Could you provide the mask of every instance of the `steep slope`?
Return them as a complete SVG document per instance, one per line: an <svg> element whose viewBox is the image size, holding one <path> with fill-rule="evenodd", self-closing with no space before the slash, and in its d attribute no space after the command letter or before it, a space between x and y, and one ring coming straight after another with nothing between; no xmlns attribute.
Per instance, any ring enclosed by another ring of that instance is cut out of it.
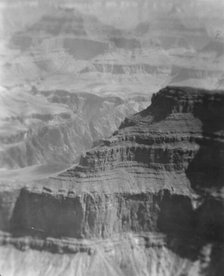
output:
<svg viewBox="0 0 224 276"><path fill-rule="evenodd" d="M110 136L115 131L126 116L136 113L146 107L147 103L147 99L143 98L131 98L124 100L118 97L101 97L87 93L73 93L70 91L61 90L41 91L34 89L28 92L8 91L2 91L0 101L1 108L0 121L1 126L0 137L0 168L13 169L35 165L54 163L64 164L63 169L67 166L71 165L79 156L82 152L91 147L94 141Z"/></svg>
<svg viewBox="0 0 224 276"><path fill-rule="evenodd" d="M221 276L223 271L224 213L223 189L224 139L224 91L211 91L182 87L168 87L153 96L151 106L123 122L117 132L109 139L105 140L82 156L79 165L71 168L54 178L20 185L26 187L18 191L18 183L11 183L11 187L5 183L1 187L1 213L0 228L6 233L1 236L1 255L6 257L11 265L17 255L20 260L24 256L27 261L21 274L28 275L32 268L32 258L37 258L45 266L32 272L32 275L70 275L75 272L71 268L77 269L76 275L205 275ZM14 269L19 265L15 261L9 268L0 263L3 273L15 273ZM51 268L58 258L58 254L64 254L61 268ZM44 262L38 250L46 250ZM25 251L19 253L15 250Z"/></svg>

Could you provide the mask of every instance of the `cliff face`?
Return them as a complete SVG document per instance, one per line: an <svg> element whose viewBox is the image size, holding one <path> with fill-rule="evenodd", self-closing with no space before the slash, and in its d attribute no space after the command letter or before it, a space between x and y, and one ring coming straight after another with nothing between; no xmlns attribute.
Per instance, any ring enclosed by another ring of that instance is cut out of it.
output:
<svg viewBox="0 0 224 276"><path fill-rule="evenodd" d="M36 231L39 235L44 236L60 237L65 236L76 238L108 238L115 234L127 232L132 232L137 233L150 231L155 232L161 229L168 231L184 231L185 227L190 228L193 223L194 216L190 200L186 197L181 195L172 195L167 189L158 193L130 193L100 194L96 193L92 194L84 193L84 194L73 198L60 196L52 196L34 193L23 190L15 207L15 211L12 218L13 225L12 226L15 232L32 234ZM177 204L179 204L179 208L175 209Z"/></svg>
<svg viewBox="0 0 224 276"><path fill-rule="evenodd" d="M224 217L223 185L224 175L223 171L224 157L224 91L210 91L188 88L168 87L153 96L151 106L139 113L125 120L112 137L101 142L82 157L78 166L71 168L55 178L40 182L31 183L21 190L19 196L14 196L10 203L2 205L4 219L0 220L0 228L12 234L11 238L4 239L3 245L11 244L18 245L18 237L34 237L32 242L26 242L26 246L35 249L41 248L55 253L51 246L37 245L36 238L47 241L50 237L59 240L64 238L77 239L81 243L87 240L94 242L110 239L114 257L107 262L120 269L112 273L102 270L100 275L221 275L223 263ZM127 249L124 239L132 234L137 237L129 239L129 247L135 239L143 255L144 271L139 271L139 254L134 255L136 244ZM63 245L57 245L56 252L67 253ZM101 249L105 256L110 256L105 243ZM118 237L118 247L113 241L114 237ZM126 257L121 252L127 250ZM167 254L167 258L163 260L163 254ZM7 211L10 205L12 212ZM153 270L154 265L158 268Z"/></svg>

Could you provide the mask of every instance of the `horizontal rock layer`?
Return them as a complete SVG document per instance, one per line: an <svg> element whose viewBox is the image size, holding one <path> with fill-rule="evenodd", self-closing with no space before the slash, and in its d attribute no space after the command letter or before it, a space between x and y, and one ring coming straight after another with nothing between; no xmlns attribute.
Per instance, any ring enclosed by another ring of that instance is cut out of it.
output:
<svg viewBox="0 0 224 276"><path fill-rule="evenodd" d="M31 236L43 239L50 237L58 238L67 237L83 240L88 239L105 239L120 235L147 233L164 234L167 239L164 246L181 258L188 259L192 262L199 262L200 269L193 275L220 275L213 265L220 267L223 254L224 212L223 190L224 138L224 96L223 91L209 91L197 89L173 87L168 87L153 96L151 106L139 113L125 120L111 138L102 141L95 147L82 156L79 165L71 168L54 178L46 180L29 183L21 190L10 197L8 202L2 201L1 229L10 232L15 236ZM216 250L203 253L209 245ZM207 259L200 259L201 254L205 254ZM173 275L171 271L166 274L157 275ZM145 243L141 248L146 248Z"/></svg>

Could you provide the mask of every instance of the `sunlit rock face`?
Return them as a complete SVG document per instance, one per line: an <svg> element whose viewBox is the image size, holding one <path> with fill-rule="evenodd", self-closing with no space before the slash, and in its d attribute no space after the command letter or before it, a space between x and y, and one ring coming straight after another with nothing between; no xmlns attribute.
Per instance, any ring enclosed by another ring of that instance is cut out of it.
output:
<svg viewBox="0 0 224 276"><path fill-rule="evenodd" d="M79 275L219 275L223 268L223 232L224 228L223 189L224 91L218 90L211 91L186 87L167 87L154 95L150 107L124 120L119 129L108 139L103 140L81 157L79 164L50 179L15 184L4 181L1 190L1 213L0 226L2 231L1 242L1 265L2 273L16 275L17 267L20 274L27 275L31 272L35 275L60 275L70 275L75 272ZM20 265L20 260L25 257L26 262L22 268ZM42 268L34 269L37 259ZM59 269L56 262L60 257L62 261ZM5 265L6 258L9 265Z"/></svg>
<svg viewBox="0 0 224 276"><path fill-rule="evenodd" d="M0 168L13 169L24 168L28 166L51 164L56 164L61 169L74 163L83 151L92 146L95 141L108 137L115 131L126 116L133 114L143 109L150 100L144 97L134 97L127 99L112 96L102 97L88 93L74 93L65 90L39 91L34 87L30 92L14 92L2 91L1 97L3 110L0 122L2 127L0 134L1 151L0 160Z"/></svg>

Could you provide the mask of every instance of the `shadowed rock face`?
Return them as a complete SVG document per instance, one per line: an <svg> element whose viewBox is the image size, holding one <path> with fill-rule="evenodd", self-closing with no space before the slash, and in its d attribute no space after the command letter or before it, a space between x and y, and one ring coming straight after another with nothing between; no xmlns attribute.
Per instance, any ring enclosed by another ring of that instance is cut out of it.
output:
<svg viewBox="0 0 224 276"><path fill-rule="evenodd" d="M60 10L54 15L46 15L42 17L42 19L31 27L30 27L29 31L34 32L38 32L43 31L52 35L58 35L61 33L70 33L74 34L78 36L85 36L86 34L84 27L84 24L83 19L79 13L75 14L72 10Z"/></svg>
<svg viewBox="0 0 224 276"><path fill-rule="evenodd" d="M70 54L75 58L77 59L86 60L91 59L101 54L104 54L108 49L109 48L107 43L100 42L98 41L83 39L76 39L68 38L64 40L64 47L68 52Z"/></svg>
<svg viewBox="0 0 224 276"><path fill-rule="evenodd" d="M158 270L152 275L219 275L222 267L224 231L223 171L224 157L223 151L224 133L224 91L209 91L198 89L174 87L168 87L153 96L151 106L124 121L117 132L109 139L103 141L97 146L89 151L82 157L78 166L73 167L61 174L56 178L32 184L13 197L7 207L15 205L11 212L5 212L3 221L8 221L8 227L3 229L15 235L14 240L8 242L14 244L16 239L27 235L44 239L51 237L57 238L66 237L81 239L111 239L119 233L120 249L123 245L123 236L131 235L144 235L144 241L139 246L144 252L147 275L153 274L152 263L160 266L159 261L163 262L162 257L152 259L151 252L168 252L167 259L173 254L182 260L187 260L188 264L179 269L172 267L178 264L177 260L172 260L172 264L165 273ZM115 250L116 262L124 275L136 275L131 264ZM125 274L126 266L130 268L132 274ZM153 232L154 238L150 237Z"/></svg>

